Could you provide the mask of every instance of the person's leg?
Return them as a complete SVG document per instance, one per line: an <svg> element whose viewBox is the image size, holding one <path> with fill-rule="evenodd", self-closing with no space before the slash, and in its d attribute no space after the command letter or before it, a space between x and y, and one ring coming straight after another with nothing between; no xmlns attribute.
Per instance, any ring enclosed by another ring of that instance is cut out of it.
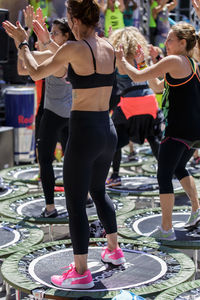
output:
<svg viewBox="0 0 200 300"><path fill-rule="evenodd" d="M195 151L194 149L189 149L191 150L186 149L185 150L179 163L175 171L175 174L189 198L191 202L192 208L192 212L194 212L199 208L199 204L198 195L195 183L193 178L189 173L186 168L186 165L193 155Z"/></svg>
<svg viewBox="0 0 200 300"><path fill-rule="evenodd" d="M119 177L119 173L121 160L121 148L117 149L114 155L112 164L113 172L111 176L112 179L115 179Z"/></svg>
<svg viewBox="0 0 200 300"><path fill-rule="evenodd" d="M153 154L158 161L158 157L160 144L158 137L154 136L150 136L148 137L147 138L147 139L149 143Z"/></svg>
<svg viewBox="0 0 200 300"><path fill-rule="evenodd" d="M55 209L54 200L54 189L55 183L54 172L53 168L52 163L54 159L54 152L57 141L59 131L66 119L60 117L52 112L45 109L41 121L39 133L38 150L40 167L41 171L41 180L45 197L47 211L52 211Z"/></svg>
<svg viewBox="0 0 200 300"><path fill-rule="evenodd" d="M182 186L189 198L191 202L192 209L191 214L185 224L185 228L190 228L188 227L195 226L200 220L200 211L198 195L194 179L189 173L186 169L186 165L194 153L195 149L189 149L191 150L186 149L177 168L175 172L175 174L180 181L180 182Z"/></svg>
<svg viewBox="0 0 200 300"><path fill-rule="evenodd" d="M64 167L63 171L64 185L66 197L67 208L69 216L69 226L73 249L74 255L74 259L76 271L80 274L82 274L88 269L87 264L87 258L89 238L89 226L86 211L86 200L89 188L89 184L91 175L91 167L88 155L92 155L90 150L87 156L86 146L89 146L91 151L92 145L87 139L85 133L80 134L80 128L76 132L76 128L73 128L73 133L70 132L70 134L65 152L64 159Z"/></svg>
<svg viewBox="0 0 200 300"><path fill-rule="evenodd" d="M122 264L125 260L122 252L119 248L117 236L117 229L116 216L114 206L112 201L108 195L105 190L105 179L107 176L114 153L115 148L117 139L116 138L116 134L114 126L111 123L109 131L107 130L106 142L106 146L99 157L96 160L93 166L92 177L91 181L90 190L91 194L96 206L98 216L106 232L106 236L108 244L107 247L102 254L102 258L105 262L106 259L107 251L113 252L117 258L111 262L114 264ZM116 252L117 250L117 256Z"/></svg>
<svg viewBox="0 0 200 300"><path fill-rule="evenodd" d="M122 147L123 147L129 143L129 136L127 132L126 133L126 128L125 123L123 124L117 125L115 126L117 134L117 145L116 150L113 156L112 162L112 166L113 172L111 175L111 177L105 182L108 184L120 184L120 178L119 173L121 160L122 152Z"/></svg>
<svg viewBox="0 0 200 300"><path fill-rule="evenodd" d="M176 169L177 169L181 160L183 154L184 154L186 147L183 143L169 139L160 145L160 149L158 159L158 169L157 176L159 185L160 195L160 203L162 211L162 226L163 230L167 231L172 228L172 214L174 202L174 195L173 190L172 179Z"/></svg>
<svg viewBox="0 0 200 300"><path fill-rule="evenodd" d="M83 274L87 269L87 258L89 238L89 226L86 211L86 200L91 180L93 176L93 166L97 157L100 156L105 143L104 127L98 126L105 122L97 119L104 113L72 112L72 117L70 121L70 132L64 159L64 185L65 189L68 213L69 213L69 224L70 232L73 248L75 263L75 267L78 273ZM105 188L105 182L107 171L104 177L104 190ZM77 169L77 173L73 171ZM97 121L97 128L95 125Z"/></svg>
<svg viewBox="0 0 200 300"><path fill-rule="evenodd" d="M174 195L173 193L170 193L166 194L160 194L160 204L162 212L162 221L161 225L163 230L167 231L171 229L172 227L172 215L174 203Z"/></svg>
<svg viewBox="0 0 200 300"><path fill-rule="evenodd" d="M189 198L190 199L192 208L192 212L195 212L198 208L199 210L199 203L198 194L195 183L194 178L191 176L187 176L180 180L180 182L182 186Z"/></svg>

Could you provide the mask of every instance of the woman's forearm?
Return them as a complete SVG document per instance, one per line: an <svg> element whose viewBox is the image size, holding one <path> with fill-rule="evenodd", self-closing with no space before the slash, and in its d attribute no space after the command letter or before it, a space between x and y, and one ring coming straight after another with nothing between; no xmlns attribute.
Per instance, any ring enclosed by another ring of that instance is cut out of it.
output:
<svg viewBox="0 0 200 300"><path fill-rule="evenodd" d="M19 51L22 51L22 56L26 67L29 74L32 78L34 81L34 76L37 71L38 65L36 61L31 53L31 52L28 47L29 46L23 46L21 50Z"/></svg>

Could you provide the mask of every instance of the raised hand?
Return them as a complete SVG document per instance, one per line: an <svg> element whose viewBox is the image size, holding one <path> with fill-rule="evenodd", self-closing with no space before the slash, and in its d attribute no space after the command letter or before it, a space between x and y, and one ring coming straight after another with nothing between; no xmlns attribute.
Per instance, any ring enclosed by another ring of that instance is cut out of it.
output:
<svg viewBox="0 0 200 300"><path fill-rule="evenodd" d="M115 49L116 58L118 62L122 61L122 60L124 57L124 51L123 46L124 45L120 44L118 49L116 51Z"/></svg>
<svg viewBox="0 0 200 300"><path fill-rule="evenodd" d="M37 36L38 40L42 42L44 44L48 43L50 39L50 34L47 28L45 23L44 22L42 26L39 22L40 21L34 20L33 23L33 29L35 33Z"/></svg>
<svg viewBox="0 0 200 300"><path fill-rule="evenodd" d="M23 10L24 17L25 23L25 24L27 27L32 29L33 25L33 20L35 19L35 15L33 6L29 5L24 9Z"/></svg>
<svg viewBox="0 0 200 300"><path fill-rule="evenodd" d="M200 20L200 0L192 0L192 3L197 15L199 18Z"/></svg>
<svg viewBox="0 0 200 300"><path fill-rule="evenodd" d="M144 51L143 50L141 46L141 45L138 44L137 49L135 53L134 59L136 60L137 64L138 64L144 61L145 59Z"/></svg>
<svg viewBox="0 0 200 300"><path fill-rule="evenodd" d="M42 9L39 7L38 9L37 7L36 14L36 18L35 19L43 26L44 25L47 18L47 16L43 17Z"/></svg>
<svg viewBox="0 0 200 300"><path fill-rule="evenodd" d="M2 24L3 27L8 35L12 38L18 43L20 43L26 40L28 40L28 37L27 32L26 32L18 21L16 22L16 26L12 24L12 23L8 21L4 21Z"/></svg>

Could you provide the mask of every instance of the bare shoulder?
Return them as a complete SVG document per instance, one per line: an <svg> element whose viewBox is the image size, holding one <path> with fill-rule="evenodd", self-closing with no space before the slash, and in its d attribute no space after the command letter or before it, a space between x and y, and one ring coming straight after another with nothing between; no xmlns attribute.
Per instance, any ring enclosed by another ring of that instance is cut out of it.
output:
<svg viewBox="0 0 200 300"><path fill-rule="evenodd" d="M115 49L114 48L108 40L103 38L99 38L99 44L101 49L103 49L104 53L111 56L114 56Z"/></svg>
<svg viewBox="0 0 200 300"><path fill-rule="evenodd" d="M60 52L62 56L64 55L69 61L73 60L77 55L79 56L81 52L80 53L81 49L81 45L79 41L68 41L62 45L59 49L58 51Z"/></svg>
<svg viewBox="0 0 200 300"><path fill-rule="evenodd" d="M182 64L184 59L185 59L185 57L180 55L170 55L165 57L158 63L161 64L173 64L175 65Z"/></svg>

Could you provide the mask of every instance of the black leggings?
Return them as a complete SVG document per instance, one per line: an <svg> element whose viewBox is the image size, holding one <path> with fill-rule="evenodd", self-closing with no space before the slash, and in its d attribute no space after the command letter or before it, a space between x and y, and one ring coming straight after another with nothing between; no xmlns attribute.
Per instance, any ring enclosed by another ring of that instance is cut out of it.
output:
<svg viewBox="0 0 200 300"><path fill-rule="evenodd" d="M118 138L118 143L116 152L115 152L112 164L113 172L116 176L119 176L120 165L121 161L122 151L121 149L125 146L128 145L130 137L129 136L124 129L124 128L123 124L122 126L117 125L116 127ZM153 155L158 159L158 154L159 150L160 142L157 136L149 136L146 138L149 143L152 150Z"/></svg>
<svg viewBox="0 0 200 300"><path fill-rule="evenodd" d="M157 176L160 190L160 194L166 194L173 193L173 189L172 180L174 174L179 181L185 177L190 175L185 166L192 156L195 150L194 149L190 149L182 142L172 139L174 138L169 138L160 144L158 160L158 167Z"/></svg>
<svg viewBox="0 0 200 300"><path fill-rule="evenodd" d="M72 111L71 114L69 128L69 137L65 153L64 166L64 183L67 205L69 216L69 225L74 254L88 254L89 232L89 226L86 211L86 199L89 190L96 207L98 216L103 225L106 232L108 234L117 232L115 209L111 200L105 191L105 181L107 177L112 159L114 154L117 142L117 138L115 128L109 116L108 112L98 112Z"/></svg>
<svg viewBox="0 0 200 300"><path fill-rule="evenodd" d="M59 140L62 146L63 152L65 151L66 143L68 139L68 118L63 118L54 113L50 110L44 109L44 112L40 122L39 132L38 147L38 152L40 167L40 172L41 180L45 197L46 204L48 205L54 203L54 191L55 181L54 172L53 168L52 163L54 159L54 153L56 144Z"/></svg>

